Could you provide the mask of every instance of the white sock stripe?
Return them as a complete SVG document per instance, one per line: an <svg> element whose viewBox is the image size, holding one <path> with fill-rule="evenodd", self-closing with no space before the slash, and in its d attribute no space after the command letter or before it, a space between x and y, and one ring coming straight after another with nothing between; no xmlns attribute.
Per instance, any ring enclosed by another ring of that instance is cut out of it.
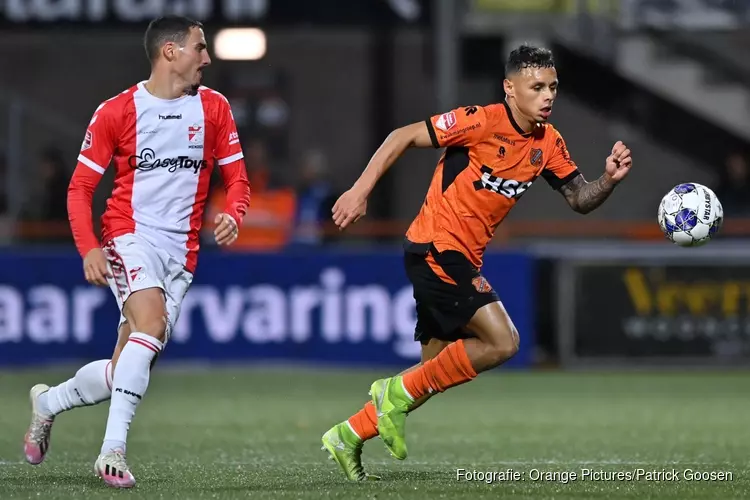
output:
<svg viewBox="0 0 750 500"><path fill-rule="evenodd" d="M403 390L406 396L412 401L414 401L414 397L410 394L406 388L404 383L403 378L402 378L401 382Z"/></svg>
<svg viewBox="0 0 750 500"><path fill-rule="evenodd" d="M164 344L157 339L149 335L142 333L138 332L134 332L130 334L129 339L136 339L143 342L147 343L154 348L157 352L161 352Z"/></svg>
<svg viewBox="0 0 750 500"><path fill-rule="evenodd" d="M360 437L359 435L347 419L346 423L347 425L354 434L360 439L362 439L361 435Z"/></svg>
<svg viewBox="0 0 750 500"><path fill-rule="evenodd" d="M134 338L129 339L127 346L133 344L138 345L155 354L153 355L158 355L160 351L154 345L149 342L140 339Z"/></svg>

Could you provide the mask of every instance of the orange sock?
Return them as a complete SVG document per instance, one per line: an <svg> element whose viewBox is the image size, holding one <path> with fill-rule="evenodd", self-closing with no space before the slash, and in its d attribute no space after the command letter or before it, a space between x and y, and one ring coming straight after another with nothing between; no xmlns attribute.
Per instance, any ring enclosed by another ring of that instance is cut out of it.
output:
<svg viewBox="0 0 750 500"><path fill-rule="evenodd" d="M403 375L403 384L407 392L416 400L427 394L434 392L442 392L451 387L468 382L478 375L473 368L466 352L463 340L458 340L444 349L434 358L426 362L419 368Z"/></svg>
<svg viewBox="0 0 750 500"><path fill-rule="evenodd" d="M348 419L348 423L357 435L363 440L368 440L377 436L378 435L377 426L377 415L372 401L368 401L360 411Z"/></svg>

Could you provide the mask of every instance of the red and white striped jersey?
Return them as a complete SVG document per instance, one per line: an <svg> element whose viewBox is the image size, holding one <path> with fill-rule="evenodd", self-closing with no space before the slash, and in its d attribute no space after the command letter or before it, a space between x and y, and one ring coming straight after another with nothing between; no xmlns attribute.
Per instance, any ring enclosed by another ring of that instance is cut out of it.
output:
<svg viewBox="0 0 750 500"><path fill-rule="evenodd" d="M101 176L111 163L115 169L114 189L102 217L102 244L121 234L138 233L156 245L166 249L192 272L196 266L200 230L214 161L219 169L227 190L227 211L240 225L249 203L250 190L238 134L228 101L221 93L202 86L196 95L187 95L171 100L157 98L146 90L143 81L131 88L104 102L97 108L86 131L75 172L69 188L68 204L69 216L76 245L82 256L101 244L94 234L91 218L91 199Z"/></svg>

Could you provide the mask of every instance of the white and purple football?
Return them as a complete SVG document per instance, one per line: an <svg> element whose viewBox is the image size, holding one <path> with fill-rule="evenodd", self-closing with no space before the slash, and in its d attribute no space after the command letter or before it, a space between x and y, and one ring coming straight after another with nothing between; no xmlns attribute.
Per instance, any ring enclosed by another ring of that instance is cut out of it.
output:
<svg viewBox="0 0 750 500"><path fill-rule="evenodd" d="M658 215L658 223L666 238L681 247L694 247L706 244L716 235L721 228L723 221L723 207L713 191L706 186L696 183L684 183L676 186L664 196L659 206Z"/></svg>

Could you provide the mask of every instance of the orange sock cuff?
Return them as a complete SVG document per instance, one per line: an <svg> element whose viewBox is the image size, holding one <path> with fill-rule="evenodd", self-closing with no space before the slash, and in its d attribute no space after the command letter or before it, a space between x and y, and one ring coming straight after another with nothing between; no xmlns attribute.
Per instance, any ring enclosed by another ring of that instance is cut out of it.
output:
<svg viewBox="0 0 750 500"><path fill-rule="evenodd" d="M377 428L377 413L374 405L371 400L364 405L363 410L373 427ZM377 433L377 429L375 432Z"/></svg>
<svg viewBox="0 0 750 500"><path fill-rule="evenodd" d="M348 423L354 432L363 440L368 440L377 436L378 435L377 426L377 415L373 403L369 400L361 410L348 419Z"/></svg>
<svg viewBox="0 0 750 500"><path fill-rule="evenodd" d="M448 346L433 359L426 362L419 368L405 374L402 379L406 392L415 400L434 392L443 392L451 387L465 383L476 377L477 375L466 352L463 340L459 340Z"/></svg>

